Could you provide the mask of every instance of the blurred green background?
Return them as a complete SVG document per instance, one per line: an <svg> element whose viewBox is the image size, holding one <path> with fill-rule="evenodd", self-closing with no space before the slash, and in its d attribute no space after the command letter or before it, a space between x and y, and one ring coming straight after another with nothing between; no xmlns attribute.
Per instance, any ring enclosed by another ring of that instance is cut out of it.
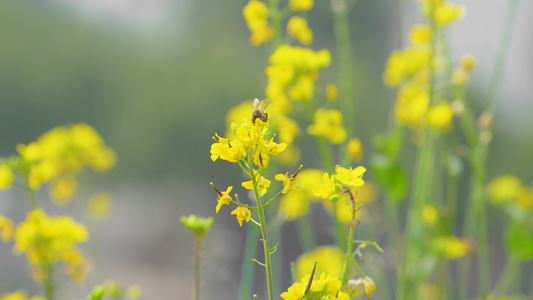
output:
<svg viewBox="0 0 533 300"><path fill-rule="evenodd" d="M214 215L215 195L208 183L213 180L220 186L234 185L240 177L238 168L225 162L212 163L208 155L214 132L225 132L224 119L229 108L251 98L263 98L266 81L264 70L268 63L269 47L253 47L248 44L249 32L241 14L246 1L173 0L29 1L4 0L0 4L0 156L8 156L14 153L16 144L29 142L53 127L71 123L86 122L98 130L108 145L118 153L118 164L111 173L95 177L94 188L109 191L116 201L111 219L93 229L93 239L98 239L98 260L101 266L95 269L100 280L110 279L143 287L146 299L189 299L191 279L192 235L185 231L179 221L180 216L192 213L215 217L215 228L208 238L204 259L204 298L235 299L237 294L245 227L240 228L229 214ZM394 100L394 92L382 84L381 77L387 57L392 50L407 42L406 33L413 24L421 21L416 3L404 0L390 1L361 0L357 2L350 16L356 73L356 112L343 112L356 120L356 132L365 147L364 165L372 152L371 141L374 136L387 130L389 110ZM488 178L507 173L514 173L527 183L533 182L532 154L533 150L533 68L530 54L533 50L532 22L526 13L533 10L533 3L524 1L517 19L503 87L495 120L495 136L489 159ZM479 68L474 72L469 91L474 107L480 107L486 99L488 84L503 22L504 1L466 1L468 15L449 31L455 58L468 51L478 58ZM314 50L328 48L333 54L332 65L321 73L319 83L338 82L332 20L329 1L316 1L315 6L307 15L315 35ZM23 287L37 294L40 288L27 276L25 257L12 257L10 245L0 245L0 293ZM26 208L23 192L0 192L0 214L11 216L18 222L24 218ZM303 152L303 159L309 167L319 167L316 148ZM83 297L93 281L83 287L65 292L66 297ZM80 214L75 207L57 208L45 204L52 212ZM500 233L496 232L491 239L498 240Z"/></svg>

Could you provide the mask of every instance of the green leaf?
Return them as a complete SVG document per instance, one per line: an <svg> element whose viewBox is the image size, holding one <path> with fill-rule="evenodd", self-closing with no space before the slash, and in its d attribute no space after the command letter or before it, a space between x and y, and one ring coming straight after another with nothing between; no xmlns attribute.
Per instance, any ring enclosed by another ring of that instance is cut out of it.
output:
<svg viewBox="0 0 533 300"><path fill-rule="evenodd" d="M375 179L382 187L386 189L389 195L394 201L399 202L405 198L409 190L409 176L401 164L395 159L379 154L375 154L370 160L370 167Z"/></svg>
<svg viewBox="0 0 533 300"><path fill-rule="evenodd" d="M102 300L103 297L105 293L105 288L102 286L96 286L91 293L88 298L88 300Z"/></svg>
<svg viewBox="0 0 533 300"><path fill-rule="evenodd" d="M514 256L523 261L529 261L533 259L533 230L528 227L526 223L513 223L508 229L506 233L506 246L509 253Z"/></svg>

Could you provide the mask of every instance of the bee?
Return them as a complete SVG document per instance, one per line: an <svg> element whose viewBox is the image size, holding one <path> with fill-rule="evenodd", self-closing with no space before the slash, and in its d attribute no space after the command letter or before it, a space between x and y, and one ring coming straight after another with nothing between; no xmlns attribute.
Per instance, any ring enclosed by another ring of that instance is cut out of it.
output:
<svg viewBox="0 0 533 300"><path fill-rule="evenodd" d="M259 118L260 119L265 123L268 119L268 114L264 111L266 107L267 107L269 103L269 99L265 99L261 101L258 100L260 99L255 98L253 102L253 111L251 115L251 120L253 124L255 124L255 120Z"/></svg>

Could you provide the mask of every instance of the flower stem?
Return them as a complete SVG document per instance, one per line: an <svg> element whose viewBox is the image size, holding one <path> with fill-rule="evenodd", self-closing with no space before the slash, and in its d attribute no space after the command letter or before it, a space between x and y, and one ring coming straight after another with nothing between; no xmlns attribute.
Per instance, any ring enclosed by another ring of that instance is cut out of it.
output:
<svg viewBox="0 0 533 300"><path fill-rule="evenodd" d="M203 240L203 236L199 235L195 235L194 261L194 272L193 293L193 300L199 300L200 284L200 257L202 249Z"/></svg>
<svg viewBox="0 0 533 300"><path fill-rule="evenodd" d="M257 246L256 242L259 238L260 232L259 227L255 226L248 226L247 231L246 244L244 260L242 274L242 278L239 289L239 299L249 299L251 294L251 290L253 281L254 268L254 264L248 263L257 255Z"/></svg>
<svg viewBox="0 0 533 300"><path fill-rule="evenodd" d="M46 300L53 300L54 298L54 292L53 271L53 264L51 263L46 263L43 265L44 277L43 282L44 292Z"/></svg>
<svg viewBox="0 0 533 300"><path fill-rule="evenodd" d="M508 259L495 287L493 295L493 299L499 299L499 294L506 294L513 282L521 267L521 261L514 256L512 254Z"/></svg>
<svg viewBox="0 0 533 300"><path fill-rule="evenodd" d="M338 61L340 86L340 101L344 114L352 117L355 112L355 92L354 88L355 76L353 68L353 61L350 34L350 28L348 20L348 9L344 0L331 0L331 6L333 15L335 31ZM354 122L355 118L350 117L345 119L348 138L353 136L355 127Z"/></svg>

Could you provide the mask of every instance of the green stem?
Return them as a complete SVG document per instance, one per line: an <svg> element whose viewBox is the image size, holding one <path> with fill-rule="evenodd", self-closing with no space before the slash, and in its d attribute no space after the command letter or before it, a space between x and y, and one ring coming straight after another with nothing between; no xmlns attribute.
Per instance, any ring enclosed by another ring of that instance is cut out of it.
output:
<svg viewBox="0 0 533 300"><path fill-rule="evenodd" d="M333 14L335 31L338 61L340 85L340 102L342 110L346 116L351 116L345 119L348 138L349 137L353 137L355 127L354 122L355 118L351 117L355 114L355 88L354 90L355 76L353 66L353 61L350 34L350 28L348 20L348 11L344 0L331 0L331 6Z"/></svg>
<svg viewBox="0 0 533 300"><path fill-rule="evenodd" d="M267 279L267 284L268 294L269 300L273 300L273 288L272 277L271 256L267 231L267 225L265 217L265 213L264 208L261 202L260 192L257 185L259 178L256 179L252 163L253 155L248 154L248 166L251 180L253 185L257 206L258 210L259 220L261 227L262 238L264 251L265 261L265 268Z"/></svg>
<svg viewBox="0 0 533 300"><path fill-rule="evenodd" d="M34 190L28 186L27 187L27 192L28 200L30 205L30 209L33 210L38 208L37 200L36 199L36 195Z"/></svg>
<svg viewBox="0 0 533 300"><path fill-rule="evenodd" d="M272 41L272 52L280 45L282 41L281 30L281 13L279 9L279 0L268 0L269 5L269 9L271 20L272 27L274 32L273 40Z"/></svg>
<svg viewBox="0 0 533 300"><path fill-rule="evenodd" d="M200 284L200 257L202 249L203 237L200 235L195 235L194 261L194 273L193 294L193 300L199 300Z"/></svg>
<svg viewBox="0 0 533 300"><path fill-rule="evenodd" d="M348 279L348 271L349 263L351 259L353 247L353 238L355 226L355 220L352 220L352 223L349 228L349 234L347 240L347 244L346 255L343 274L341 286L343 286L347 283Z"/></svg>
<svg viewBox="0 0 533 300"><path fill-rule="evenodd" d="M253 258L257 256L257 246L256 241L259 240L260 232L259 227L255 226L248 226L247 231L246 244L245 249L245 253L242 273L242 277L239 289L239 299L248 299L250 298L253 280L254 268L254 264L250 263Z"/></svg>
<svg viewBox="0 0 533 300"><path fill-rule="evenodd" d="M465 222L463 235L470 236L477 235L479 242L479 265L480 269L479 274L479 282L482 298L486 298L489 294L490 284L487 237L486 228L486 219L483 188L485 183L485 167L490 141L484 141L477 139L475 145L469 158L473 173L470 201L470 206L471 214L467 212L468 218ZM498 51L494 66L490 84L486 111L493 116L495 109L495 103L499 93L502 83L515 20L519 4L519 0L510 0L507 9ZM461 264L460 275L459 297L464 298L467 293L467 287L468 281L463 279L470 273L470 258L467 258L465 263ZM492 126L483 129L486 135L492 135ZM472 130L466 127L465 129Z"/></svg>
<svg viewBox="0 0 533 300"><path fill-rule="evenodd" d="M46 263L43 265L44 277L43 282L44 292L46 300L53 300L54 298L54 292L53 271L53 264L51 263Z"/></svg>
<svg viewBox="0 0 533 300"><path fill-rule="evenodd" d="M495 287L493 294L493 299L499 299L499 294L506 294L509 289L514 281L515 278L519 272L521 267L521 261L514 256L512 254L508 259Z"/></svg>

